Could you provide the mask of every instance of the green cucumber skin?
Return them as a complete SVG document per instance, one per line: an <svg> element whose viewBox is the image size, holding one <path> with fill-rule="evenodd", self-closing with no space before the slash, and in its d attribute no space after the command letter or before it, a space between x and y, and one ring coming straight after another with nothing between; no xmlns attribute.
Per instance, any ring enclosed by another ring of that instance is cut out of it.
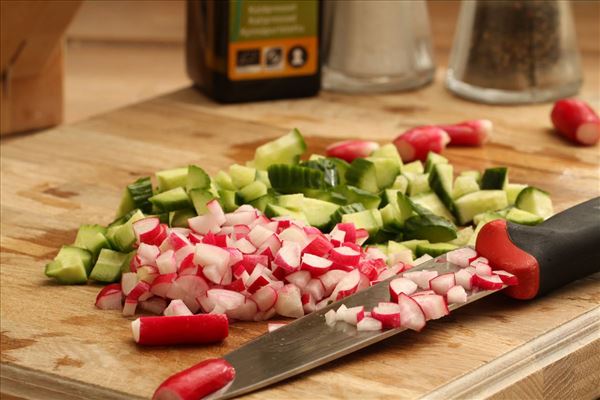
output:
<svg viewBox="0 0 600 400"><path fill-rule="evenodd" d="M452 194L453 172L453 167L449 164L437 164L432 167L431 173L429 175L429 185L437 195L445 206L452 214L456 214L456 208Z"/></svg>
<svg viewBox="0 0 600 400"><path fill-rule="evenodd" d="M124 263L129 259L129 255L126 253L122 253L107 249L103 249L100 254L89 276L90 279L100 282L107 283L117 282L121 277Z"/></svg>
<svg viewBox="0 0 600 400"><path fill-rule="evenodd" d="M150 202L156 207L158 211L167 212L191 207L192 203L188 195L185 190L181 187L177 187L157 194L150 198Z"/></svg>
<svg viewBox="0 0 600 400"><path fill-rule="evenodd" d="M208 174L201 168L195 165L188 165L188 172L186 180L186 189L188 192L193 189L210 189L211 180Z"/></svg>
<svg viewBox="0 0 600 400"><path fill-rule="evenodd" d="M445 243L428 243L430 244L417 245L416 250L416 256L420 257L427 254L433 257L437 257L458 248L458 246L453 244Z"/></svg>
<svg viewBox="0 0 600 400"><path fill-rule="evenodd" d="M528 186L520 192L515 201L515 206L520 209L542 217L544 219L548 218L553 215L553 205L549 193L533 186Z"/></svg>
<svg viewBox="0 0 600 400"><path fill-rule="evenodd" d="M486 169L481 179L481 190L503 190L507 182L508 176L508 169L505 167L495 167Z"/></svg>
<svg viewBox="0 0 600 400"><path fill-rule="evenodd" d="M325 187L324 182L324 175L322 171L316 169L294 165L280 164L273 164L268 169L269 180L273 189L282 194L290 194L301 193L307 189L322 189Z"/></svg>
<svg viewBox="0 0 600 400"><path fill-rule="evenodd" d="M371 193L379 193L379 188L377 184L377 178L375 168L375 164L368 160L360 158L358 158L352 161L350 168L346 171L346 181L349 186L353 186Z"/></svg>

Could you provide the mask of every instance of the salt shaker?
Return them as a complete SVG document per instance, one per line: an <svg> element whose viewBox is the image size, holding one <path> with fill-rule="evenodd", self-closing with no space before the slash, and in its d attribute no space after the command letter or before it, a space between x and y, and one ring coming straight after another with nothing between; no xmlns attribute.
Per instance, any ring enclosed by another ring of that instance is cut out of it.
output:
<svg viewBox="0 0 600 400"><path fill-rule="evenodd" d="M544 102L575 95L581 86L582 78L580 63L570 6L567 1L543 0L467 0L462 2L446 79L448 89L458 95L479 102L499 104Z"/></svg>
<svg viewBox="0 0 600 400"><path fill-rule="evenodd" d="M325 89L348 92L380 92L402 90L407 90L422 86L432 81L435 69L431 48L431 38L426 3L421 0L408 1L356 0L349 1L335 0L327 0L324 5L323 58L323 85Z"/></svg>

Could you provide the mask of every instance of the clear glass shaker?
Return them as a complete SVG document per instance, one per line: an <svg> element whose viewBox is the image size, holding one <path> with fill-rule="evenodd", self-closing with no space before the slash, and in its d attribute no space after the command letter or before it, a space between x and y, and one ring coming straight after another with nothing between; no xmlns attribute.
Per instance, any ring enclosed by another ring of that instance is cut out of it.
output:
<svg viewBox="0 0 600 400"><path fill-rule="evenodd" d="M422 0L405 1L387 0L326 0L324 5L323 58L323 88L331 90L349 92L380 92L412 89L427 84L433 80L435 69L431 48L431 38L426 3Z"/></svg>
<svg viewBox="0 0 600 400"><path fill-rule="evenodd" d="M499 104L544 102L575 95L583 82L570 4L566 1L540 0L463 0L446 78L446 87L457 95L480 102Z"/></svg>

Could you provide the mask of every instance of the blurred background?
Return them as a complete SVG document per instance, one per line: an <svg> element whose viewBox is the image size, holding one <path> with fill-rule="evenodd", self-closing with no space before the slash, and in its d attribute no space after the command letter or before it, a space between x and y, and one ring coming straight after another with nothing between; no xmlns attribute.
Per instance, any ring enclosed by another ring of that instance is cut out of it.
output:
<svg viewBox="0 0 600 400"><path fill-rule="evenodd" d="M65 30L64 64L57 66L57 72L64 69L64 112L63 123L70 123L192 84L185 71L185 21L186 5L184 0L114 0L95 1L87 0L80 3L73 1L61 2L71 4L73 10L65 12L72 17ZM455 31L460 5L459 1L431 1L427 3L436 68L435 82L443 82ZM583 71L597 71L600 52L600 1L572 1L572 6ZM583 77L587 83L599 88L599 74L589 74ZM3 0L2 5L5 16L7 4L12 2ZM7 36L3 28L3 46Z"/></svg>

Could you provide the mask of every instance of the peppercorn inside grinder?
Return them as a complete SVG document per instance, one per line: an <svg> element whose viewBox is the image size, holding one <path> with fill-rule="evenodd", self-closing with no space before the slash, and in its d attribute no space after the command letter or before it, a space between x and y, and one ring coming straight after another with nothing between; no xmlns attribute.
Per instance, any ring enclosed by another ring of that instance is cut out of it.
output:
<svg viewBox="0 0 600 400"><path fill-rule="evenodd" d="M480 102L496 104L510 104L544 102L575 95L581 86L582 76L570 4L565 1L543 0L534 1L522 0L496 0L480 1L462 1L446 81L447 88L459 96Z"/></svg>

